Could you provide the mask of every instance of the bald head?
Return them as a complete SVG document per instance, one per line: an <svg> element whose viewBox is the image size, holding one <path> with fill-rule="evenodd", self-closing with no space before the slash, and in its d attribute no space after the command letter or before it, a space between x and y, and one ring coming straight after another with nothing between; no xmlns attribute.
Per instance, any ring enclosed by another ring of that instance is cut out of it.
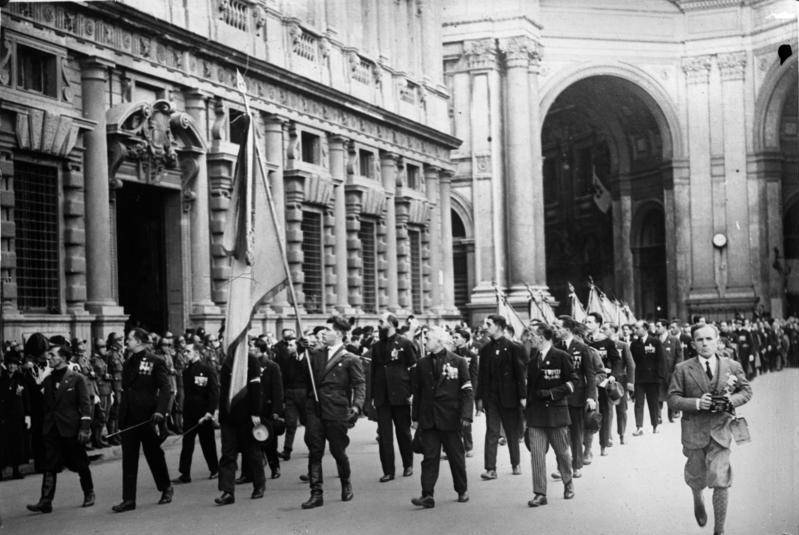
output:
<svg viewBox="0 0 799 535"><path fill-rule="evenodd" d="M449 334L442 328L437 326L434 326L427 331L427 348L432 353L438 353L450 345L451 341Z"/></svg>

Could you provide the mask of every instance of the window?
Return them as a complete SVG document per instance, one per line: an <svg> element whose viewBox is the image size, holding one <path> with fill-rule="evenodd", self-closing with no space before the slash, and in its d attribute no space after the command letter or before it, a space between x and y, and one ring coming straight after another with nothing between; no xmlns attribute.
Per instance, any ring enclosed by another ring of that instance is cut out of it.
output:
<svg viewBox="0 0 799 535"><path fill-rule="evenodd" d="M419 174L420 168L415 165L409 164L406 166L407 182L407 187L413 189L417 189L420 187Z"/></svg>
<svg viewBox="0 0 799 535"><path fill-rule="evenodd" d="M324 306L323 293L324 289L323 280L323 269L322 216L319 212L303 211L303 216L301 226L303 237L302 245L303 257L302 267L304 276L303 289L305 296L305 306L307 311L312 313L319 312L324 312Z"/></svg>
<svg viewBox="0 0 799 535"><path fill-rule="evenodd" d="M20 311L45 311L53 313L59 312L60 306L58 219L58 176L56 167L39 165L16 160L14 175L17 271L18 303Z"/></svg>
<svg viewBox="0 0 799 535"><path fill-rule="evenodd" d="M55 55L18 44L17 49L17 88L40 93L46 96L56 98L58 94L58 79L57 75L58 67Z"/></svg>
<svg viewBox="0 0 799 535"><path fill-rule="evenodd" d="M301 132L301 141L302 161L313 164L318 165L321 163L321 159L320 140L319 136L308 132Z"/></svg>
<svg viewBox="0 0 799 535"><path fill-rule="evenodd" d="M359 159L360 175L369 178L375 178L375 156L373 152L366 150L361 149L359 152Z"/></svg>
<svg viewBox="0 0 799 535"><path fill-rule="evenodd" d="M377 282L377 265L376 234L376 225L374 221L362 219L360 229L358 234L362 248L361 252L363 275L362 284L363 308L364 312L377 312L377 297L378 293Z"/></svg>
<svg viewBox="0 0 799 535"><path fill-rule="evenodd" d="M410 248L411 284L411 300L412 308L415 313L421 313L423 308L422 299L423 282L422 277L422 248L421 231L418 229L408 229Z"/></svg>

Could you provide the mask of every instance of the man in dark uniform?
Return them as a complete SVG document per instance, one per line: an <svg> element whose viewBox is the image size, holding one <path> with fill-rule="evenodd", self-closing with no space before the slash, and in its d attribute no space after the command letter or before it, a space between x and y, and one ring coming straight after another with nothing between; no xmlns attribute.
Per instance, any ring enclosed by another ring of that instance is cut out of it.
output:
<svg viewBox="0 0 799 535"><path fill-rule="evenodd" d="M223 363L220 376L221 394L220 398L221 452L218 487L222 494L214 500L217 505L227 505L235 502L235 490L238 454L242 453L244 474L252 480L253 486L252 499L259 499L263 497L265 489L265 479L263 461L259 443L252 435L252 429L261 423L262 400L261 373L260 366L254 353L248 353L246 387L230 400L230 392L235 353L235 348L231 348ZM209 366L214 365L206 361Z"/></svg>
<svg viewBox="0 0 799 535"><path fill-rule="evenodd" d="M53 371L43 382L44 415L42 428L44 449L43 474L41 497L38 503L27 505L28 510L35 512L50 513L55 492L57 475L64 466L78 473L82 490L84 494L83 507L93 506L95 499L93 482L88 459L84 446L91 439L91 419L92 409L90 395L86 380L81 374L70 370L67 365L71 356L69 349L65 345L51 348L48 355L48 362Z"/></svg>
<svg viewBox="0 0 799 535"><path fill-rule="evenodd" d="M635 362L636 371L635 384L635 409L636 431L633 432L633 436L639 436L643 434L643 414L645 400L649 408L650 422L653 427L653 433L657 433L660 419L659 388L665 374L665 364L660 341L657 337L651 335L649 331L649 323L640 320L636 325L636 337L631 344L631 353Z"/></svg>
<svg viewBox="0 0 799 535"><path fill-rule="evenodd" d="M584 326L576 321L569 315L559 316L555 323L554 329L556 337L560 340L562 349L571 355L574 371L577 376L577 380L574 384L574 392L567 397L570 418L569 433L571 444L573 477L580 478L583 465L584 429L585 423L584 416L586 408L594 411L597 407L597 391L595 379L595 373L588 347L583 342L576 338L574 334L581 335L584 331ZM551 475L556 479L560 479L560 474L556 472Z"/></svg>
<svg viewBox="0 0 799 535"><path fill-rule="evenodd" d="M486 418L486 428L484 457L485 471L480 477L484 480L497 479L496 466L497 448L500 435L500 425L504 427L514 475L520 475L521 471L518 433L520 428L521 408L526 405L526 394L522 347L505 337L506 319L498 314L491 314L485 320L486 331L491 340L479 351L479 378L475 396L477 412L485 410Z"/></svg>
<svg viewBox="0 0 799 535"><path fill-rule="evenodd" d="M116 433L119 429L119 408L121 403L122 391L122 373L124 360L122 342L122 337L113 331L106 339L107 359L107 369L112 378L111 382L113 399L109 411L107 425L108 434ZM111 445L119 445L121 441L119 436L115 436L108 440Z"/></svg>
<svg viewBox="0 0 799 535"><path fill-rule="evenodd" d="M306 438L309 449L308 469L311 493L310 498L302 504L303 510L323 506L323 484L322 461L326 440L336 463L342 488L341 497L343 502L353 500L353 491L350 479L351 473L349 460L346 454L346 448L349 443L347 432L361 413L365 398L365 381L360 358L346 351L342 340L351 325L342 317L330 317L327 322L328 328L322 334L326 349L311 353L311 364L318 396L318 403L309 395L307 410Z"/></svg>
<svg viewBox="0 0 799 535"><path fill-rule="evenodd" d="M274 362L268 359L261 359L262 406L261 419L272 431L266 441L261 445L271 472L271 479L280 478L280 460L277 449L278 435L275 431L278 422L282 423L284 413L284 401L283 382L280 367Z"/></svg>
<svg viewBox="0 0 799 535"><path fill-rule="evenodd" d="M435 327L428 330L426 344L429 355L421 359L414 370L415 378L413 386L413 421L418 423L424 456L421 477L422 497L412 499L412 504L426 508L434 508L434 487L438 478L442 445L448 460L458 501L462 503L468 500L465 452L461 435L462 428L471 422L473 411L473 391L468 366L465 359L445 349L449 337L441 327Z"/></svg>
<svg viewBox="0 0 799 535"><path fill-rule="evenodd" d="M630 351L628 343L619 339L617 330L614 325L605 322L603 329L609 339L613 340L621 357L617 362L615 367L611 369L609 380L615 380L622 388L623 393L616 406L617 429L620 444L624 445L627 420L627 416L628 402L627 404L628 393L633 396L634 390L635 364Z"/></svg>
<svg viewBox="0 0 799 535"><path fill-rule="evenodd" d="M412 342L397 334L398 320L396 316L390 313L383 313L378 322L379 339L373 344L371 354L371 404L377 411L379 451L383 474L380 478L380 482L385 482L395 479L395 459L393 438L395 430L403 466L403 476L410 476L413 472L413 456L411 434L411 379L410 370L415 364L418 357L416 348Z"/></svg>
<svg viewBox="0 0 799 535"><path fill-rule="evenodd" d="M659 396L659 405L658 414L660 418L662 411L662 404L667 400L668 394L668 390L672 374L676 364L683 361L683 354L681 341L670 332L668 320L663 319L659 319L656 324L657 334L661 343L664 360L664 378L660 385ZM668 422L673 422L676 415L672 409L667 409Z"/></svg>
<svg viewBox="0 0 799 535"><path fill-rule="evenodd" d="M92 424L92 445L96 448L104 448L109 446L109 443L105 441L102 434L108 420L108 415L112 402L113 384L113 379L108 371L106 342L101 338L94 339L94 351L90 362L94 372L96 389L100 401L95 406L94 418Z"/></svg>
<svg viewBox="0 0 799 535"><path fill-rule="evenodd" d="M30 394L26 385L26 377L20 368L21 358L18 352L13 349L5 353L4 362L0 364L0 479L2 479L2 471L7 466L12 468L12 479L24 479L19 467L29 461L28 433L31 426L30 405Z"/></svg>
<svg viewBox="0 0 799 535"><path fill-rule="evenodd" d="M298 425L305 425L306 404L308 399L307 366L298 350L295 332L291 329L282 329L282 339L274 345L272 349L277 363L280 367L285 401L285 408L286 428L282 452L278 455L284 460L290 460L295 436Z"/></svg>
<svg viewBox="0 0 799 535"><path fill-rule="evenodd" d="M585 324L588 331L588 344L595 349L600 357L602 370L601 381L604 381L611 372L613 368L617 368L621 358L614 342L607 337L605 332L601 330L603 323L603 316L596 312L589 312L585 320ZM599 410L602 416L599 433L600 451L601 456L607 455L607 448L612 446L613 403L608 394L607 388L599 386L600 374L597 374L596 380L598 384L598 400ZM592 440L586 440L586 451L584 457L590 461L592 456L591 451Z"/></svg>
<svg viewBox="0 0 799 535"><path fill-rule="evenodd" d="M184 347L188 361L183 371L182 380L184 391L184 406L182 412L184 416L185 433L183 437L179 468L180 476L172 482L177 483L189 483L191 479L191 466L196 436L199 436L200 445L212 479L218 475L219 465L213 423L213 416L219 405L219 381L216 370L201 360L199 352L195 350L192 344Z"/></svg>
<svg viewBox="0 0 799 535"><path fill-rule="evenodd" d="M564 499L572 499L574 494L573 476L569 434L570 412L566 397L574 392L574 385L578 379L573 369L571 356L566 352L553 347L553 330L549 327L539 323L530 330L530 338L534 350L527 368L527 397L526 416L527 430L531 455L533 489L534 495L527 505L531 507L547 505L546 452L551 444L556 456L560 476L564 483Z"/></svg>
<svg viewBox="0 0 799 535"><path fill-rule="evenodd" d="M172 395L167 368L162 359L154 355L149 347L149 334L141 328L134 328L128 333L127 345L130 355L124 363L122 375L122 401L120 406L119 425L122 429L138 426L121 433L123 485L123 502L112 507L115 512L124 512L136 509L136 493L140 446L144 450L144 454L158 489L162 494L158 504L170 504L173 497L173 489L171 485L160 437L165 434L165 419Z"/></svg>
<svg viewBox="0 0 799 535"><path fill-rule="evenodd" d="M456 328L452 335L452 338L455 354L466 359L472 384L472 391L475 391L478 383L479 371L479 363L478 352L471 344L471 336L468 330L460 328ZM462 428L462 435L466 457L472 457L473 453L473 440L471 422L465 422Z"/></svg>

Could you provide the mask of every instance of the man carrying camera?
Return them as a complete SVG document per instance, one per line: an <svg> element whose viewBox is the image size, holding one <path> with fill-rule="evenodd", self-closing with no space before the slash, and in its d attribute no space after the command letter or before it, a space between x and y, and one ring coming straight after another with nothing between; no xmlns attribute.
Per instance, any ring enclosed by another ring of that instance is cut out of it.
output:
<svg viewBox="0 0 799 535"><path fill-rule="evenodd" d="M685 479L693 494L695 516L700 528L706 524L707 518L702 493L705 486L713 488L713 502L715 522L714 534L723 534L728 502L728 489L731 484L730 445L732 438L731 424L735 408L751 400L752 389L740 364L718 354L718 332L714 325L695 325L692 329L693 343L698 355L677 365L670 384L668 403L670 409L682 411L683 415L681 422L683 451L687 459L685 469Z"/></svg>

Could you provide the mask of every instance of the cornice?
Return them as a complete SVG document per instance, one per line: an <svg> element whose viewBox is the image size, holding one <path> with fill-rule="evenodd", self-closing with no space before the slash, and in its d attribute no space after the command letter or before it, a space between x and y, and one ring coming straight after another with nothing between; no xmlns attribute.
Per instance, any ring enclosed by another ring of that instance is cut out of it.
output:
<svg viewBox="0 0 799 535"><path fill-rule="evenodd" d="M444 27L456 26L460 25L480 23L488 22L492 23L512 21L516 21L521 20L531 25L537 29L542 31L543 26L524 15L519 16L503 17L494 17L488 16L480 18L445 22L441 25Z"/></svg>

